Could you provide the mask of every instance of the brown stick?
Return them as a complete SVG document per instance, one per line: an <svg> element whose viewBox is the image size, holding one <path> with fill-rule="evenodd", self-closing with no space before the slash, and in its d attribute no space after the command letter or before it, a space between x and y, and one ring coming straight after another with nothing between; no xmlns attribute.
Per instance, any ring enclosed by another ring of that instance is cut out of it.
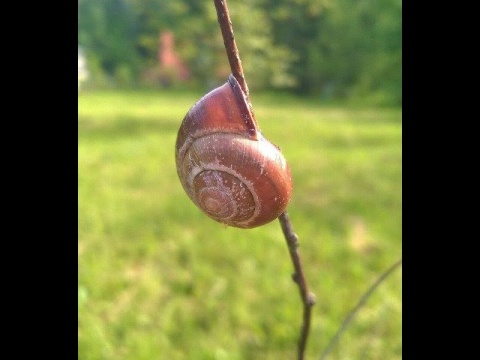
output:
<svg viewBox="0 0 480 360"><path fill-rule="evenodd" d="M302 328L301 329L301 333L298 344L298 359L303 360L307 340L310 326L311 312L311 308L315 303L315 295L309 291L303 270L298 249L299 244L298 241L298 237L294 231L287 212L284 212L278 217L286 240L288 245L289 252L294 266L295 272L292 276L293 280L298 284L304 307Z"/></svg>
<svg viewBox="0 0 480 360"><path fill-rule="evenodd" d="M248 87L245 79L241 62L236 44L228 7L226 0L213 0L216 8L218 20L222 34L227 55L232 73L239 83L250 104Z"/></svg>
<svg viewBox="0 0 480 360"><path fill-rule="evenodd" d="M288 245L289 252L294 266L295 272L292 277L294 281L298 284L304 307L302 328L300 337L298 343L298 360L303 360L310 326L311 312L311 308L315 302L315 296L307 290L308 288L302 267L298 250L298 238L294 231L286 211L278 217L286 240ZM230 17L226 0L213 0L216 8L218 21L220 26L224 43L232 74L237 79L251 109L252 107L249 97L248 87L244 75L239 53L236 44L232 24Z"/></svg>

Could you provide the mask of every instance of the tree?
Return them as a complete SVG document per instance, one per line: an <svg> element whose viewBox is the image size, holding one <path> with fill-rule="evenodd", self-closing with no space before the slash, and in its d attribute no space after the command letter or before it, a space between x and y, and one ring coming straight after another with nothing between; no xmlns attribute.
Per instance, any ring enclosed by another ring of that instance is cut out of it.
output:
<svg viewBox="0 0 480 360"><path fill-rule="evenodd" d="M401 85L402 43L401 28L402 0L229 0L231 19L236 25L237 43L246 65L245 74L251 89L288 88L303 94L319 95L324 98L350 98L354 97L371 98L386 102L401 104ZM212 88L225 80L229 72L214 8L211 2L194 0L79 0L79 43L85 50L94 78L96 69L121 83L129 84L147 70L158 68L159 33L170 30L175 36L176 50L190 70L190 86Z"/></svg>
<svg viewBox="0 0 480 360"><path fill-rule="evenodd" d="M123 0L105 0L101 1L91 0L79 0L78 5L78 41L86 50L90 59L99 64L100 69L106 73L110 77L115 78L121 83L130 83L137 74L139 69L138 54L136 47L136 24L135 17L130 8L128 3Z"/></svg>
<svg viewBox="0 0 480 360"><path fill-rule="evenodd" d="M298 81L297 91L303 93L318 94L324 97L335 97L368 96L375 93L382 94L391 102L401 103L401 18L402 4L401 0L269 0L268 5L271 10L275 41L284 44L297 55L293 74Z"/></svg>

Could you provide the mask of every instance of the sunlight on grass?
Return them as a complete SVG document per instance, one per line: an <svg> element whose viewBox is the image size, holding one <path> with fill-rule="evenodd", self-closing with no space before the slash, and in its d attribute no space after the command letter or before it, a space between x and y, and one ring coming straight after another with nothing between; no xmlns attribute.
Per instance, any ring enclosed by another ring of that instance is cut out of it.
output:
<svg viewBox="0 0 480 360"><path fill-rule="evenodd" d="M79 229L78 249L79 323L78 329L79 359L291 359L295 357L302 311L298 290L290 278L293 268L277 221L256 229L244 230L226 227L207 218L189 200L178 181L174 159L174 143L180 122L200 94L145 91L129 92L79 93L78 185ZM318 299L313 311L311 334L307 346L307 358L318 358L348 312L378 275L401 256L402 158L401 109L325 107L313 100L286 98L276 105L274 96L253 97L255 112L264 135L281 148L292 169L295 190L288 211L301 243L300 251L309 284ZM329 359L402 359L401 321L401 275L399 271L381 286L351 325Z"/></svg>

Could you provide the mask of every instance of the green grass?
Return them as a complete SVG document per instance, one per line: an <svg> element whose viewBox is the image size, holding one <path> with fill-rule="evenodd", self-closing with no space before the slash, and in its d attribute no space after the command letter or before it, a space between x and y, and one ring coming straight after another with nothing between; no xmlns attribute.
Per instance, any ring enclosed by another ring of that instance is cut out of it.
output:
<svg viewBox="0 0 480 360"><path fill-rule="evenodd" d="M174 146L177 130L184 114L202 94L158 91L80 93L78 99L78 198L79 202L78 277L78 351L80 360L146 360L295 359L302 314L302 306L298 289L291 279L293 269L278 221L250 231L226 227L207 218L188 199L177 178L174 159ZM306 359L318 359L346 315L377 276L401 256L402 158L401 109L322 106L320 101L252 94L255 113L264 135L281 148L292 169L295 192L287 210L301 242L300 251L310 288L316 295ZM328 359L401 359L402 271L396 271L377 290L358 314Z"/></svg>

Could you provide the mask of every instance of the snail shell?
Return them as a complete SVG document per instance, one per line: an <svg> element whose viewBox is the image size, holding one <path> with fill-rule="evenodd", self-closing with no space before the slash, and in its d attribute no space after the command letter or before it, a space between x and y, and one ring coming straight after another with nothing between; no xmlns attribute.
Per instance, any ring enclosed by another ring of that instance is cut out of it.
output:
<svg viewBox="0 0 480 360"><path fill-rule="evenodd" d="M286 208L292 194L292 180L289 166L278 148L262 136L245 97L236 79L231 74L226 83L205 95L191 108L185 117L178 132L176 144L176 158L177 172L183 187L190 198L201 210L214 220L227 225L242 228L251 228L265 224L277 218Z"/></svg>

